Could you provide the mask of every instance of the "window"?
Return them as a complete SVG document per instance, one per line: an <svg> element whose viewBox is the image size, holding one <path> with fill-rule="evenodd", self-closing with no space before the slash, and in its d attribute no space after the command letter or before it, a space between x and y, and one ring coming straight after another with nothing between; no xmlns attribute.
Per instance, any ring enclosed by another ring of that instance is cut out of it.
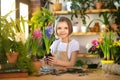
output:
<svg viewBox="0 0 120 80"><path fill-rule="evenodd" d="M8 18L7 16L8 21L10 17L14 20L22 16L22 18L23 16L25 20L28 20L29 18L29 0L0 0L0 6L1 4L0 9L0 16L4 16L5 15L11 11L12 11L9 16ZM27 39L28 35L28 30L29 32L28 28L28 25L29 24L25 23L25 35ZM22 28L22 25L21 26Z"/></svg>
<svg viewBox="0 0 120 80"><path fill-rule="evenodd" d="M11 10L15 10L15 0L1 0L1 16L3 16L10 12ZM14 19L16 18L16 14L15 16L16 12L14 11L8 16ZM6 5L7 5L7 6L6 7Z"/></svg>

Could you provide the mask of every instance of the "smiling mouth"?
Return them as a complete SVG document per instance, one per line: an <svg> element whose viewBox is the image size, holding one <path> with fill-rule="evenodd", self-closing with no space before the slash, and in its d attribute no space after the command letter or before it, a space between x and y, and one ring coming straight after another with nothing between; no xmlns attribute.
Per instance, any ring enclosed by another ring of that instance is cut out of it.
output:
<svg viewBox="0 0 120 80"><path fill-rule="evenodd" d="M66 34L62 34L60 35L64 35Z"/></svg>

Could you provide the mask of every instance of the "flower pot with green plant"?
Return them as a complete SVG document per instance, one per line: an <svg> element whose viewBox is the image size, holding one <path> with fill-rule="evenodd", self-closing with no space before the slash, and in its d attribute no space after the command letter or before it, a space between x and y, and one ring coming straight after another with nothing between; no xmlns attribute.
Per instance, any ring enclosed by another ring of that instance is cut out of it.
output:
<svg viewBox="0 0 120 80"><path fill-rule="evenodd" d="M97 9L102 9L103 4L104 4L103 0L96 0L95 7Z"/></svg>
<svg viewBox="0 0 120 80"><path fill-rule="evenodd" d="M9 13L3 16L0 16L1 17L0 20L1 20L0 25L0 64L4 64L7 65L8 63L8 61L7 56L11 57L12 53L13 55L15 51L16 52L18 53L17 59L15 59L16 61L14 62L13 60L11 65L15 66L12 68L16 69L20 69L20 71L27 72L34 72L34 69L32 65L31 60L29 57L27 57L28 54L27 49L24 43L20 41L16 41L15 36L15 32L18 26L14 26L17 24L16 21L15 22L12 18L9 20L7 20L7 18L12 11L9 12ZM8 53L6 56L6 52ZM21 19L19 22L20 24ZM24 24L24 21L23 22Z"/></svg>
<svg viewBox="0 0 120 80"><path fill-rule="evenodd" d="M40 63L40 61L45 55L50 53L50 47L52 40L53 39L48 38L46 35L47 32L49 33L49 32L45 30L47 30L48 26L52 26L51 25L55 19L55 17L50 10L44 7L40 7L42 8L38 8L33 14L31 18L29 23L31 27L30 30L29 38L27 40L26 44L30 53L31 53L30 55L33 61L33 63L39 61ZM40 68L35 69L37 70ZM51 35L51 32L50 33Z"/></svg>
<svg viewBox="0 0 120 80"><path fill-rule="evenodd" d="M31 55L31 59L34 61L37 61L37 57L36 57L40 52L39 51L41 44L40 46L42 35L42 33L37 29L35 30L34 31L34 32L30 34L29 35L28 39L27 40L26 45ZM42 53L41 52L41 54L42 54Z"/></svg>
<svg viewBox="0 0 120 80"><path fill-rule="evenodd" d="M113 32L114 31L110 31L108 32L104 32L100 38L99 39L99 45L102 50L102 51L104 55L103 60L113 60L114 63L114 52L112 52L111 48L112 50L112 45L115 38L113 37L115 36Z"/></svg>
<svg viewBox="0 0 120 80"><path fill-rule="evenodd" d="M99 12L99 17L102 17L103 18L103 22L102 20L104 26L103 29L103 31L107 31L111 30L110 24L110 20L113 16L112 12L101 12L100 14Z"/></svg>
<svg viewBox="0 0 120 80"><path fill-rule="evenodd" d="M98 39L93 39L91 42L86 45L86 46L88 53L95 55L98 55L99 58L103 58L104 56L103 52L99 45Z"/></svg>
<svg viewBox="0 0 120 80"><path fill-rule="evenodd" d="M114 2L114 0L108 0L110 1L106 0L96 0L95 3L96 10L97 9L115 9Z"/></svg>
<svg viewBox="0 0 120 80"><path fill-rule="evenodd" d="M91 0L71 0L72 2L71 7L72 13L71 14L71 18L72 20L74 15L77 19L79 15L80 17L79 18L81 19L84 26L86 26L86 15L89 19L89 16L85 13L87 9L88 10L90 6Z"/></svg>
<svg viewBox="0 0 120 80"><path fill-rule="evenodd" d="M40 31L42 35L40 45L45 47L41 47L41 49L38 49L42 51L43 52L39 54L43 54L40 56L44 56L45 54L49 54L50 50L50 46L52 42L52 39L48 38L46 34L48 34L49 32L49 30L47 30L49 27L50 26L52 26L53 21L54 23L55 17L50 10L44 7L41 8L36 10L33 14L30 21L31 31L30 30L31 35L36 29L41 29L38 31ZM52 33L50 32L50 35ZM33 43L32 45L34 45ZM51 29L50 30L50 31L51 31Z"/></svg>
<svg viewBox="0 0 120 80"><path fill-rule="evenodd" d="M115 19L115 23L114 23L116 26L114 30L115 31L117 32L118 38L119 40L120 38L120 17L119 19L120 15L120 4L119 0L114 0L114 4L117 10L117 11L112 14L115 16L113 16Z"/></svg>
<svg viewBox="0 0 120 80"><path fill-rule="evenodd" d="M15 34L12 28L12 26L11 21L9 21L6 19L7 17L11 12L3 16L1 16L0 20L1 18L1 21L0 26L1 24L0 29L1 42L2 50L1 49L2 53L0 53L5 55L6 58L6 56L5 54L6 52L9 56L11 52L12 54L12 46L13 42L15 39L14 38Z"/></svg>

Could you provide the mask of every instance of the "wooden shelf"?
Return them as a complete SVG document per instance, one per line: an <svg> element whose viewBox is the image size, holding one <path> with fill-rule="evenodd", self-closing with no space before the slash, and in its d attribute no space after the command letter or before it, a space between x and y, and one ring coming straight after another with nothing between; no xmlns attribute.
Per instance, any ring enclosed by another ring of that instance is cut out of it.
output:
<svg viewBox="0 0 120 80"><path fill-rule="evenodd" d="M97 9L99 10L96 9L92 10L88 10L85 12L89 14L90 13L94 13L107 12L116 12L118 10L114 9Z"/></svg>
<svg viewBox="0 0 120 80"><path fill-rule="evenodd" d="M94 9L92 10L88 10L87 9L86 14L93 14L103 12L116 12L118 10L114 9L100 9L96 10L98 9ZM59 15L63 15L73 13L69 11L54 11L53 14Z"/></svg>
<svg viewBox="0 0 120 80"><path fill-rule="evenodd" d="M72 35L77 35L75 36L80 35L99 35L103 33L101 32L73 32Z"/></svg>
<svg viewBox="0 0 120 80"><path fill-rule="evenodd" d="M80 53L76 56L79 58L82 57L93 58L97 58L98 56L99 55L94 55L87 53Z"/></svg>
<svg viewBox="0 0 120 80"><path fill-rule="evenodd" d="M24 78L28 77L28 73L5 73L1 74L0 72L0 78Z"/></svg>

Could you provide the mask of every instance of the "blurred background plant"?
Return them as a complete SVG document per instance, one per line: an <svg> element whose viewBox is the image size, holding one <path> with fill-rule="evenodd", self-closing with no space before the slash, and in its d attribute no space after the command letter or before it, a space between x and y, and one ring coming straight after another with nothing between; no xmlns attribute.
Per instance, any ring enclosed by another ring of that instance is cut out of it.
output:
<svg viewBox="0 0 120 80"><path fill-rule="evenodd" d="M116 63L120 64L120 40L118 40L113 43L113 48L115 56L114 55L115 59L115 63Z"/></svg>

